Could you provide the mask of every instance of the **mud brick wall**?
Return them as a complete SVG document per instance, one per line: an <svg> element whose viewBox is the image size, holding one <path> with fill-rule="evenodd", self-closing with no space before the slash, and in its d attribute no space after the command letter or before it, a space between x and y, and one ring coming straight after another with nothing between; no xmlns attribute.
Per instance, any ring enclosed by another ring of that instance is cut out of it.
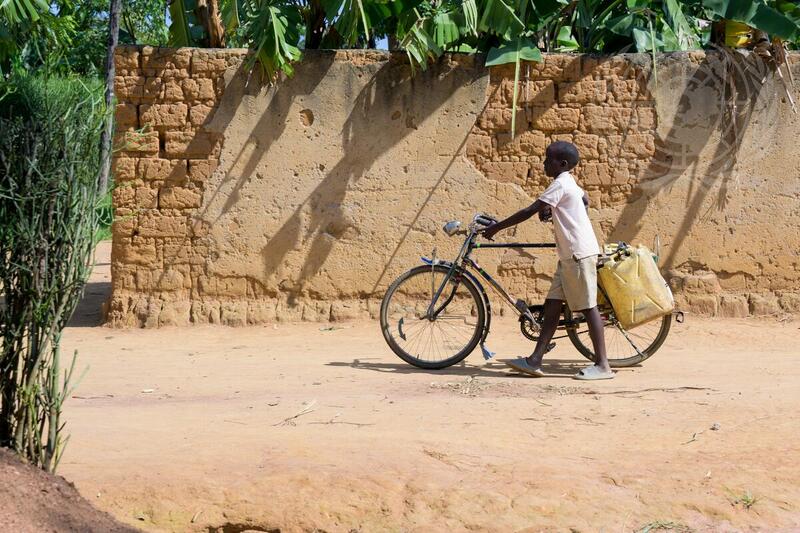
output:
<svg viewBox="0 0 800 533"><path fill-rule="evenodd" d="M439 257L453 255L458 244L439 231L443 222L454 217L466 221L478 210L504 216L531 202L549 183L542 170L543 149L554 140L569 140L579 147L583 160L574 173L591 198L590 215L601 240L649 243L659 234L662 244L662 265L683 309L718 316L776 315L800 312L800 154L795 145L800 125L789 104L783 83L756 57L698 53L667 54L659 57L656 77L650 56L626 55L612 57L546 55L543 62L522 65L515 130L512 137L513 69L484 69L481 58L455 55L414 76L403 56L371 51L308 52L293 77L268 86L244 67L247 51L121 47L116 56L117 119L111 299L108 318L113 325L151 327L195 323L252 324L283 320L340 320L375 315L385 286L435 247ZM508 251L478 256L514 294L533 300L546 292L556 261L554 254ZM532 221L508 237L517 240L553 240L549 227ZM791 68L800 79L800 56L790 55Z"/></svg>

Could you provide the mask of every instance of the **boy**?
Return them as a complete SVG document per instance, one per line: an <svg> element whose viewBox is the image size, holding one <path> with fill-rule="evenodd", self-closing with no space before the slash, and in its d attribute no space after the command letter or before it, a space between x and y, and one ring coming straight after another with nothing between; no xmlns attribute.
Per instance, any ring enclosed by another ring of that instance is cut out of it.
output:
<svg viewBox="0 0 800 533"><path fill-rule="evenodd" d="M491 239L497 232L520 223L537 214L541 221L553 220L559 262L544 305L544 319L535 350L528 358L521 357L505 363L520 372L537 377L544 376L541 366L543 357L555 331L561 314L563 300L567 301L570 309L582 312L587 320L596 358L596 364L585 368L575 375L576 379L587 380L610 379L614 377L607 359L602 318L598 310L596 300L597 283L596 264L600 250L588 216L588 197L569 172L579 163L578 149L571 143L558 140L547 147L544 165L545 174L555 179L532 205L485 229L484 237Z"/></svg>

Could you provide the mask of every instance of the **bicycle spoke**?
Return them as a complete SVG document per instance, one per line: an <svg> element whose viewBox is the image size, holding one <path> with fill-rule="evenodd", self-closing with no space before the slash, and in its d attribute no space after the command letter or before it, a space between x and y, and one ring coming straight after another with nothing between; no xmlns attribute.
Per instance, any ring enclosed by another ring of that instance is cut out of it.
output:
<svg viewBox="0 0 800 533"><path fill-rule="evenodd" d="M477 315L473 315L477 297L463 284L455 285L451 283L444 287L437 303L440 312L432 322L425 317L433 297L439 289L447 274L440 269L427 269L409 277L395 290L387 304L388 312L390 317L388 332L400 348L410 355L424 362L437 362L451 358L464 350L475 338L481 325ZM399 329L402 320L402 337Z"/></svg>

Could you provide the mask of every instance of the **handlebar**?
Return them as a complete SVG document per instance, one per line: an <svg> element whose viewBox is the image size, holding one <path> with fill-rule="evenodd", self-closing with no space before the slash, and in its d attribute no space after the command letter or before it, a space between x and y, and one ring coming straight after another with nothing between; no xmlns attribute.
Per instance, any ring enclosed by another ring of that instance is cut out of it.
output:
<svg viewBox="0 0 800 533"><path fill-rule="evenodd" d="M476 224L485 227L487 227L498 222L498 219L489 215L483 214L478 214L473 219Z"/></svg>

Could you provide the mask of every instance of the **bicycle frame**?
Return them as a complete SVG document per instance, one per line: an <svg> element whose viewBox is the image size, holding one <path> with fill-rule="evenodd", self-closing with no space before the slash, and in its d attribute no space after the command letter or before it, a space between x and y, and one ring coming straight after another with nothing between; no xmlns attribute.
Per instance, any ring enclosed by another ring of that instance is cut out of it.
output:
<svg viewBox="0 0 800 533"><path fill-rule="evenodd" d="M474 221L470 226L465 240L456 258L452 262L435 259L435 249L434 256L430 259L423 257L423 262L432 266L437 265L448 266L450 270L434 293L425 317L429 320L435 320L438 314L442 312L453 299L457 290L461 275L467 276L480 291L486 310L486 320L484 330L481 336L481 347L487 359L494 355L483 346L490 330L491 322L491 303L482 283L478 279L470 270L473 270L497 292L520 316L526 315L531 321L535 322L526 304L521 300L516 300L506 291L504 287L479 265L471 256L474 250L490 248L525 249L553 249L557 246L553 243L479 243L475 242L479 232ZM437 304L448 283L456 275L456 282L451 292L437 308ZM568 324L563 320L559 320L559 327L572 325L574 321Z"/></svg>
<svg viewBox="0 0 800 533"><path fill-rule="evenodd" d="M474 260L470 256L475 249L496 248L512 248L516 249L535 248L556 248L554 243L475 243L478 232L475 228L471 228L455 260L451 262L433 259L422 258L425 264L449 266L450 270L448 274L435 292L427 312L427 319L434 319L450 302L454 296L457 285L443 304L436 309L436 304L446 286L457 270L468 274L468 268L472 268L513 308L521 315L523 311L518 308L516 300L487 272ZM485 290L477 279L473 279L478 287L485 296Z"/></svg>

